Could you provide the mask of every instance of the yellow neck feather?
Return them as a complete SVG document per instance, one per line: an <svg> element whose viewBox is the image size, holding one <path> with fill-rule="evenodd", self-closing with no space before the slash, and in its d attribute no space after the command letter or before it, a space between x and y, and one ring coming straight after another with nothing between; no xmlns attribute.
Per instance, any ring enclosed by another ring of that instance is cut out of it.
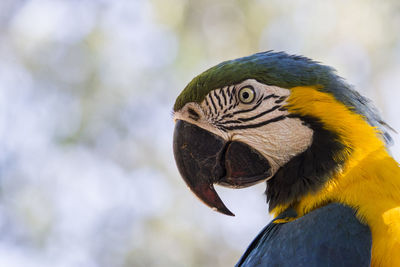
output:
<svg viewBox="0 0 400 267"><path fill-rule="evenodd" d="M309 115L320 119L326 129L336 133L340 140L348 149L337 155L338 158L343 157L348 158L342 168L326 183L322 189L315 193L310 193L301 199L294 207L301 216L329 202L336 202L343 203L357 210L357 215L360 220L368 224L371 230L373 242L372 251L372 266L400 266L400 171L399 164L388 154L384 143L379 134L378 129L371 127L361 115L357 114L335 99L331 94L322 92L315 87L296 87L291 89L291 94L288 100L288 111L303 116ZM276 216L289 206L283 205L276 208L272 211Z"/></svg>

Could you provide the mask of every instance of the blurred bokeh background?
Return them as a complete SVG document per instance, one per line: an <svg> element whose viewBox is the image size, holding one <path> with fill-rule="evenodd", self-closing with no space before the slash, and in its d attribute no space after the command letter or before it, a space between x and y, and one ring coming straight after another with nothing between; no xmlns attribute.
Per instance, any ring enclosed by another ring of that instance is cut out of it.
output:
<svg viewBox="0 0 400 267"><path fill-rule="evenodd" d="M21 266L101 266L230 266L234 264L251 240L270 219L264 197L265 185L239 190L218 188L222 198L237 217L220 215L206 207L191 194L177 172L172 153L172 107L176 96L194 76L221 61L271 49L305 55L332 66L355 87L374 101L389 124L400 131L400 2L396 0L379 1L369 0L338 1L226 0L167 0L94 1L84 0L0 0L0 266L8 267ZM400 139L394 134L396 144L391 148L394 156L400 158Z"/></svg>

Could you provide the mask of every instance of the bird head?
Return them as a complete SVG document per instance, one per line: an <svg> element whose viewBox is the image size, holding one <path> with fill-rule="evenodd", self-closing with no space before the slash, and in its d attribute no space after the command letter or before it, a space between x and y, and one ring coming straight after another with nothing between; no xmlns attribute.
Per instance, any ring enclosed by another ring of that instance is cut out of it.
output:
<svg viewBox="0 0 400 267"><path fill-rule="evenodd" d="M192 192L208 206L224 214L233 215L219 197L214 188L214 184L235 188L243 188L267 180L267 188L266 192L270 210L280 205L290 205L311 192L317 191L337 172L342 170L350 156L357 156L384 145L391 140L385 129L385 124L369 101L351 88L329 67L304 57L268 51L237 59L223 62L211 68L194 78L184 89L176 100L174 107L175 127L173 145L175 159L181 175Z"/></svg>

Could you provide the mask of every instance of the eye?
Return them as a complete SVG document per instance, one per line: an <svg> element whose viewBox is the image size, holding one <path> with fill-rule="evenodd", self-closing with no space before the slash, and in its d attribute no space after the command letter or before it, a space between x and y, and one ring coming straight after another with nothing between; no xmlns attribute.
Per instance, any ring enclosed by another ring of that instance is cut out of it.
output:
<svg viewBox="0 0 400 267"><path fill-rule="evenodd" d="M248 104L252 102L254 100L255 96L255 92L252 86L247 86L240 89L238 94L239 98L239 100L243 103Z"/></svg>

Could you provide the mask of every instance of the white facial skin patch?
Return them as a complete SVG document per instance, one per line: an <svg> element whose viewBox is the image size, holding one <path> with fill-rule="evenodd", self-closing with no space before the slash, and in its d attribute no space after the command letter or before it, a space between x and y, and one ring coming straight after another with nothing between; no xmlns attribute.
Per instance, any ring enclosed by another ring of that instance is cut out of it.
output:
<svg viewBox="0 0 400 267"><path fill-rule="evenodd" d="M283 166L292 158L306 150L312 144L313 130L308 127L298 118L288 116L289 112L283 107L287 104L286 99L290 94L290 90L274 86L270 86L260 83L253 79L248 79L239 84L225 87L211 91L200 104L194 103L188 103L180 110L174 113L174 120L183 120L198 126L221 137L227 141L237 141L245 143L258 151L267 159L271 166L271 176L264 179L266 180L270 178Z"/></svg>

